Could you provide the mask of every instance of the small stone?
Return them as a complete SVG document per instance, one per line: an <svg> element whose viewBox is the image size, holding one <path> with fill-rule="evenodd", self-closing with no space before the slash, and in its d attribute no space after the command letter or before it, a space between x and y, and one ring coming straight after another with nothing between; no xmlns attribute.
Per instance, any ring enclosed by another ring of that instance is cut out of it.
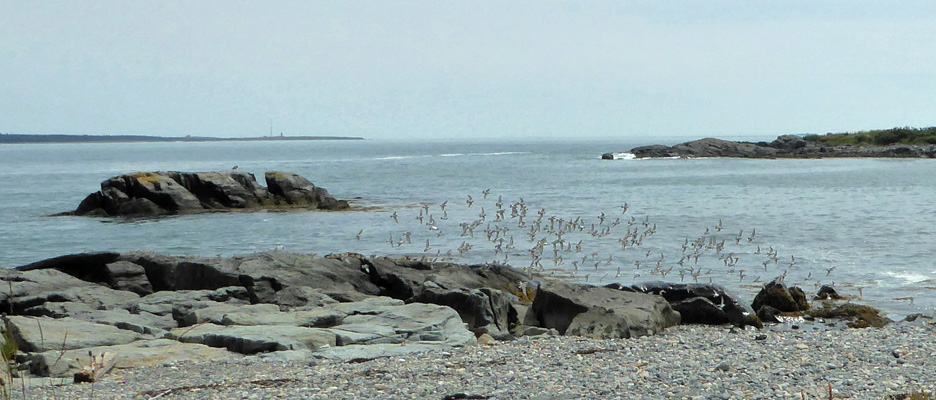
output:
<svg viewBox="0 0 936 400"><path fill-rule="evenodd" d="M730 363L726 362L722 362L724 363L721 363L717 366L715 368L716 371L729 371L731 370L731 366Z"/></svg>
<svg viewBox="0 0 936 400"><path fill-rule="evenodd" d="M491 346L495 344L496 344L496 340L489 334L485 333L483 334L477 338L477 341L479 345L487 346Z"/></svg>

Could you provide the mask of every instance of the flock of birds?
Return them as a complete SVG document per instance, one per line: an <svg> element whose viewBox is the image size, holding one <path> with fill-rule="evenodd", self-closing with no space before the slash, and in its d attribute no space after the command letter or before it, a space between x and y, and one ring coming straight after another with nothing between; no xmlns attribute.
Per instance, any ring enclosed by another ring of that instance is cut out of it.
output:
<svg viewBox="0 0 936 400"><path fill-rule="evenodd" d="M757 289L777 277L789 285L818 288L824 284L833 284L834 265L817 268L791 254L783 255L773 247L762 243L756 229L728 230L720 220L704 228L703 234L664 247L653 240L658 228L650 215L635 215L627 203L621 204L617 209L588 216L563 216L526 202L523 198L508 201L486 189L474 194L469 194L461 201L430 203L380 214L384 220L372 227L391 227L390 232L362 229L354 237L359 241L383 237L390 255L416 260L472 263L485 262L508 264L525 271L532 277L538 275L602 284L616 282L624 284L645 281L664 280L669 282L730 284L741 288ZM861 297L861 287L855 287Z"/></svg>

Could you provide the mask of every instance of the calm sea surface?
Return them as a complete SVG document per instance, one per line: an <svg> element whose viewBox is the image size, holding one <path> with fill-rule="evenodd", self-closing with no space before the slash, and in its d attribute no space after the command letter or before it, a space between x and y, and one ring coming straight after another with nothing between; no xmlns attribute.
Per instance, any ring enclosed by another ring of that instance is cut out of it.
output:
<svg viewBox="0 0 936 400"><path fill-rule="evenodd" d="M934 312L936 301L936 160L833 159L821 160L658 159L601 161L599 154L659 142L660 139L564 141L337 141L0 145L0 267L11 267L75 252L144 250L177 255L226 256L278 249L324 254L341 252L401 256L445 258L464 263L501 262L590 283L628 283L652 280L712 282L724 285L748 303L764 281L786 274L785 280L813 293L820 284L833 284L841 294L858 297L898 318L913 312ZM365 211L214 214L138 220L45 216L74 209L86 195L99 189L101 181L127 172L164 170L197 171L227 170L236 165L261 177L268 170L296 172ZM522 201L527 211L522 226L510 207ZM530 255L537 242L541 244L538 264ZM540 231L530 232L541 214ZM503 209L503 220L497 221L498 210Z"/></svg>

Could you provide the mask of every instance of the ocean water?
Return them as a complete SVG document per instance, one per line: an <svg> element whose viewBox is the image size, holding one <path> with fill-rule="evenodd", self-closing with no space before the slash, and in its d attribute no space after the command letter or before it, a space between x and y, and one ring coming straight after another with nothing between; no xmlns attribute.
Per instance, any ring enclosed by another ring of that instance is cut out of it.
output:
<svg viewBox="0 0 936 400"><path fill-rule="evenodd" d="M749 303L762 284L778 276L812 294L822 284L833 284L840 294L857 297L897 318L916 312L933 313L936 303L936 160L846 159L804 160L671 159L602 161L600 154L660 142L660 138L514 141L336 141L0 145L0 267L13 267L64 254L89 251L150 251L177 255L226 256L278 249L323 254L344 252L450 260L463 263L503 262L541 274L596 284L656 281L719 283ZM341 199L350 199L356 211L227 213L148 219L108 219L46 216L73 209L106 178L130 172L164 170L195 171L227 170L235 166L259 176L270 170L296 172ZM510 208L526 209L523 226ZM539 231L530 232L540 214ZM497 221L498 210L503 209L503 220Z"/></svg>

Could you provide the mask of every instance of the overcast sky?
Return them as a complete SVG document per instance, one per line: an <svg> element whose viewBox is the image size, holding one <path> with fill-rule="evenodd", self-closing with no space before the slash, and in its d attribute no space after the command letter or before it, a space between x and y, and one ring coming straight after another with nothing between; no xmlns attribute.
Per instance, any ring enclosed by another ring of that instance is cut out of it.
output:
<svg viewBox="0 0 936 400"><path fill-rule="evenodd" d="M269 135L271 118L275 135L343 135L383 138L531 137L742 136L769 138L788 133L821 133L895 127L936 125L936 1L528 1L371 1L83 1L55 2L0 0L0 133L34 133L188 135L233 137Z"/></svg>

